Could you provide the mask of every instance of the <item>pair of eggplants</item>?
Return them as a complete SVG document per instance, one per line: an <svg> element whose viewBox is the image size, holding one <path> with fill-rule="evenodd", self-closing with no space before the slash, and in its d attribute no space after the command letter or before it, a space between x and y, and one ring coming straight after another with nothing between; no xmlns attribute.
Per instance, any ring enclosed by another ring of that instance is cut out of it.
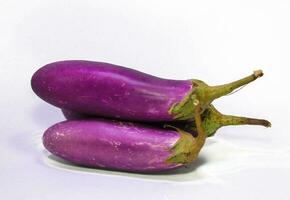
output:
<svg viewBox="0 0 290 200"><path fill-rule="evenodd" d="M75 60L71 61L62 61L49 64L39 69L32 77L31 84L34 92L45 101L62 109L64 116L69 120L55 124L44 132L43 143L46 149L55 155L73 163L83 166L134 172L149 172L164 171L184 166L190 163L196 159L207 137L213 135L221 126L248 124L270 126L270 122L260 119L224 115L217 111L211 103L215 99L228 94L240 87L253 81L264 74L260 70L256 71L251 75L244 78L224 85L210 86L200 80L169 80L156 77L131 69L107 63Z"/></svg>

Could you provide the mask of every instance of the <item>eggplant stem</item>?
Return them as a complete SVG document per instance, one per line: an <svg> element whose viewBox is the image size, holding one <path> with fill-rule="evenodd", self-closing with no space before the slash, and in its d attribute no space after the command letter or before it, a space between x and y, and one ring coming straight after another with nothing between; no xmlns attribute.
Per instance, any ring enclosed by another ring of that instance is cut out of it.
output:
<svg viewBox="0 0 290 200"><path fill-rule="evenodd" d="M198 100L197 99L194 103L195 107L195 111L194 116L196 128L198 134L196 138L195 136L196 144L197 144L196 148L200 150L204 144L207 136L202 125L201 113L202 111L200 104Z"/></svg>
<svg viewBox="0 0 290 200"><path fill-rule="evenodd" d="M225 115L221 113L211 104L203 115L203 127L205 128L206 132L207 135L210 136L214 135L216 131L220 128L225 126L236 125L258 125L266 127L271 127L271 123L268 121L264 119L251 118L247 117L243 117L231 115Z"/></svg>
<svg viewBox="0 0 290 200"><path fill-rule="evenodd" d="M267 120L254 118L242 117L230 115L223 115L221 119L221 123L223 126L232 125L260 125L266 127L271 127L271 123L268 121Z"/></svg>
<svg viewBox="0 0 290 200"><path fill-rule="evenodd" d="M232 92L236 89L249 83L252 82L258 78L263 76L263 71L261 70L256 70L250 75L236 81L229 83L221 85L215 86L209 86L208 94L211 99L213 100L220 97L228 94Z"/></svg>

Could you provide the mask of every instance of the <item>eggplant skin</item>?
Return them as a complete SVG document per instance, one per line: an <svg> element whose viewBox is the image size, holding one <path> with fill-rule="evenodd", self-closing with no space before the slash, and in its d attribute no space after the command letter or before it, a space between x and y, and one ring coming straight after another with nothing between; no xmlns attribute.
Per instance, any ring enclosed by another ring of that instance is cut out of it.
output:
<svg viewBox="0 0 290 200"><path fill-rule="evenodd" d="M78 165L95 168L101 168L133 172L153 172L164 171L180 167L189 163L196 158L196 153L194 150L194 138L189 134L172 129L158 128L142 124L103 119L72 120L61 122L54 125L45 131L43 138L44 147L53 154L63 159Z"/></svg>
<svg viewBox="0 0 290 200"><path fill-rule="evenodd" d="M47 102L58 107L75 111L81 113L125 120L138 121L173 121L176 117L172 108L189 97L188 96L195 89L191 80L170 80L160 78L131 69L107 63L76 60L71 60L67 61L61 61L48 64L36 71L32 77L31 84L33 91L41 98Z"/></svg>

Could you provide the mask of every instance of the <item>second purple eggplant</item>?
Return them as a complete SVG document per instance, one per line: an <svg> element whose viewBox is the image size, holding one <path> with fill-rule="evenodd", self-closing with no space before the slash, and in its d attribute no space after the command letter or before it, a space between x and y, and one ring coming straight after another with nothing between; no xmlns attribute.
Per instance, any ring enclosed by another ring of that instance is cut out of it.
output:
<svg viewBox="0 0 290 200"><path fill-rule="evenodd" d="M219 128L226 126L249 125L257 125L266 127L270 127L271 123L267 120L263 119L252 118L239 116L230 115L226 115L221 113L211 104L201 115L202 121L202 126L207 137L213 136ZM197 131L195 121L176 121L167 123L171 125L179 128L183 130L191 133L195 136ZM96 118L96 116L84 114L69 110L63 109L62 108L62 112L65 118L69 120L73 120L90 119ZM149 123L156 126L162 127L164 123L160 122L156 123Z"/></svg>
<svg viewBox="0 0 290 200"><path fill-rule="evenodd" d="M57 124L49 128L45 133L43 137L43 143L46 149L55 155L73 163L83 166L102 168L134 172L150 172L165 171L181 167L190 163L196 159L205 141L205 136L203 132L194 137L189 133L175 127L159 128L143 124L125 122L96 118L94 119L65 121Z"/></svg>

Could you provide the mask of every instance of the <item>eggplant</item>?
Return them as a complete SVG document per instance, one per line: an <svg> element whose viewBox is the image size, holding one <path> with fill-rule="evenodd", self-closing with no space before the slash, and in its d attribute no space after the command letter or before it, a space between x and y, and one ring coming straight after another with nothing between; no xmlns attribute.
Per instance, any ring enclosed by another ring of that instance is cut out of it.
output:
<svg viewBox="0 0 290 200"><path fill-rule="evenodd" d="M199 100L202 112L206 109L213 100L229 93L238 88L255 80L263 75L261 70L256 71L251 75L234 82L222 85L214 86L210 86L200 80L195 79L189 80L172 80L160 78L131 69L107 63L77 60L71 60L67 61L61 61L48 64L36 71L32 77L31 84L33 91L41 98L45 101L60 108L71 110L84 114L135 121L165 121L186 120L194 118L195 102Z"/></svg>
<svg viewBox="0 0 290 200"><path fill-rule="evenodd" d="M58 123L45 131L43 138L44 147L54 155L72 163L82 166L132 172L153 172L166 171L184 166L196 159L199 152L205 141L205 136L201 134L196 137L180 129L174 127L160 128L143 124L96 118L95 119L71 120Z"/></svg>
<svg viewBox="0 0 290 200"><path fill-rule="evenodd" d="M233 125L258 125L266 127L271 127L271 123L267 120L263 119L252 118L239 116L221 114L211 103L208 108L203 112L201 116L202 120L202 126L207 136L208 137L213 136L221 127ZM185 131L191 133L195 137L197 132L196 126L194 121L175 121L167 123L173 126L177 127ZM79 113L71 110L63 109L61 111L66 119L71 120L89 119L96 118L96 116ZM161 122L149 123L155 125L162 127L163 123Z"/></svg>

